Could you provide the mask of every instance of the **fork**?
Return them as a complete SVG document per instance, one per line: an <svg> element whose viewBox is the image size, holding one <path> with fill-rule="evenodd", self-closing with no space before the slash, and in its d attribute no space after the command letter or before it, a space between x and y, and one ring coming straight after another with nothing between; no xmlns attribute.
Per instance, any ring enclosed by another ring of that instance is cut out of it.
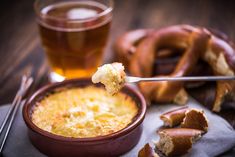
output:
<svg viewBox="0 0 235 157"><path fill-rule="evenodd" d="M219 81L226 80L235 80L235 76L197 76L181 77L152 77L146 78L138 77L126 76L126 80L124 80L128 83L134 83L142 81L214 81L221 80Z"/></svg>

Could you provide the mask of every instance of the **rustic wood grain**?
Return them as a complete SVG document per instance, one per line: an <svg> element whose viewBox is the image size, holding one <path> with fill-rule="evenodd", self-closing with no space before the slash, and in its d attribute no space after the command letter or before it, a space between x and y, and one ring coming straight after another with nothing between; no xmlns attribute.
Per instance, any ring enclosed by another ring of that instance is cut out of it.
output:
<svg viewBox="0 0 235 157"><path fill-rule="evenodd" d="M139 28L159 28L175 24L189 24L203 26L220 30L228 35L233 40L235 40L235 2L231 0L222 1L220 0L199 0L195 1L183 0L176 0L172 1L168 0L115 0L114 19L112 23L112 27L108 44L106 50L104 62L109 62L116 59L113 56L112 45L116 38L126 31L129 30ZM11 102L19 85L20 78L25 71L30 71L36 80L32 90L32 92L48 82L47 75L49 69L41 46L33 9L33 1L25 0L2 0L0 7L0 79L0 104L3 104ZM225 110L219 114L229 121L229 122L235 129L235 111L234 108ZM190 93L194 96L200 98L202 103L207 104L203 95L198 95L196 90L191 92ZM221 156L235 156L235 149ZM205 88L205 90L213 90L213 87L209 88Z"/></svg>

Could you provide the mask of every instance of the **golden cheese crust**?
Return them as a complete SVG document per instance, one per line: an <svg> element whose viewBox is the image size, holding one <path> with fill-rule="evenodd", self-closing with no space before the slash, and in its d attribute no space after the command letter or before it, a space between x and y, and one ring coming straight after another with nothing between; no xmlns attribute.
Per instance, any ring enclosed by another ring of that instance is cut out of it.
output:
<svg viewBox="0 0 235 157"><path fill-rule="evenodd" d="M122 93L118 93L113 96L109 94L102 88L91 86L83 88L75 88L67 89L51 94L40 101L35 107L32 116L32 120L35 125L42 129L55 134L67 137L83 138L101 136L113 133L122 129L132 122L132 120L136 115L138 111L138 107L131 97Z"/></svg>

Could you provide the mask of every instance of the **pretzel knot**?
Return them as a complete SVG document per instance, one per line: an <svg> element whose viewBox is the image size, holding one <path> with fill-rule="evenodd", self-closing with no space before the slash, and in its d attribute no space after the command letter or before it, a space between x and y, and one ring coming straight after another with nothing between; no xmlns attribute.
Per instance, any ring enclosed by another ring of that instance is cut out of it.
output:
<svg viewBox="0 0 235 157"><path fill-rule="evenodd" d="M188 76L197 66L199 59L206 61L209 64L213 71L214 75L223 75L230 76L235 74L235 52L232 43L228 41L223 35L216 35L207 29L185 25L178 25L165 28L158 30L152 30L144 29L132 31L125 34L118 39L115 45L115 49L120 62L121 61L127 67L131 75L142 77L152 77L153 75L154 62L159 59L161 59L159 52L162 48L177 49L183 50L182 56L176 65L172 73L165 75L169 77L175 77ZM139 83L140 90L141 90L147 100L159 102L161 103L174 102L178 104L184 104L188 101L188 96L184 88L185 86L184 82L171 82L163 81L161 82L143 82ZM220 112L221 106L226 97L235 98L235 81L217 81L216 94L213 109L213 111ZM175 51L170 51L169 53L175 53ZM153 77L159 77L158 75Z"/></svg>

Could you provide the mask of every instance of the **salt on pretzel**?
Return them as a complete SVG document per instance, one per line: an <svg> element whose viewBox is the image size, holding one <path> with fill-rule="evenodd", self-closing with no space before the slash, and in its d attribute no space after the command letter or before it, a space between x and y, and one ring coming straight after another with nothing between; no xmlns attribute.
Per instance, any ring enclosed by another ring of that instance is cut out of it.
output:
<svg viewBox="0 0 235 157"><path fill-rule="evenodd" d="M199 59L202 59L210 65L215 75L235 75L235 54L233 46L228 40L223 37L219 36L204 28L195 27L187 25L179 25L165 28L158 30L141 30L142 36L133 42L125 39L135 39L132 35L127 33L117 41L115 50L120 57L119 61L125 61L128 66L127 68L132 75L143 77L152 77L153 67L154 61L159 58L157 57L158 51L162 48L172 48L183 49L184 52L175 69L169 76L182 76L189 75L195 67ZM187 102L187 95L184 89L184 82L146 82L139 84L141 90L147 99L159 102L171 102L173 101L179 104L183 104ZM235 81L217 81L216 97L214 102L213 111L220 112L221 105L227 96L234 98L235 96ZM131 52L128 56L127 51ZM128 38L123 37L128 36Z"/></svg>

